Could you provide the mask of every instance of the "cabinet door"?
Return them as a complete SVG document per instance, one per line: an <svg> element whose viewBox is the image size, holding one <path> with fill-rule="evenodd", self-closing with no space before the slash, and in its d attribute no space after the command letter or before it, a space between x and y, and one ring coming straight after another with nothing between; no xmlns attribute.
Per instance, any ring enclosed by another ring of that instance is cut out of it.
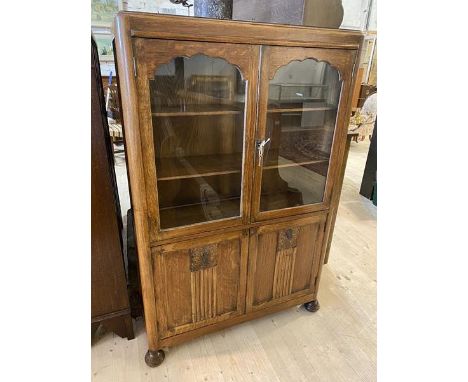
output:
<svg viewBox="0 0 468 382"><path fill-rule="evenodd" d="M154 274L158 323L161 338L172 336L242 314L245 307L245 294L247 255L248 251L248 230L188 241L183 241L158 247L153 253Z"/></svg>
<svg viewBox="0 0 468 382"><path fill-rule="evenodd" d="M312 217L262 226L255 232L251 233L249 255L249 267L247 301L247 311L259 309L289 300L293 298L314 293L317 274L319 269L326 215L321 214Z"/></svg>
<svg viewBox="0 0 468 382"><path fill-rule="evenodd" d="M262 220L328 209L331 193L339 165L343 157L347 126L350 94L350 82L356 53L351 51L328 49L273 47L264 47L262 57L259 109L259 121L257 131L257 151L252 211L255 220Z"/></svg>
<svg viewBox="0 0 468 382"><path fill-rule="evenodd" d="M135 39L137 88L139 99L139 116L148 208L150 219L150 233L152 241L230 226L240 225L249 221L250 205L250 186L254 152L253 140L254 132L252 121L256 120L256 94L259 50L258 46L147 39Z"/></svg>

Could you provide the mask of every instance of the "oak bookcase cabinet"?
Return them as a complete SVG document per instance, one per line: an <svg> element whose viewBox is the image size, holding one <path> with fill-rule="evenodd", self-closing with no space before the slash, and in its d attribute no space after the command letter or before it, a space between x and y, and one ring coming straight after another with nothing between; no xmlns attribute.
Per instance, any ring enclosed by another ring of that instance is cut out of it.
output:
<svg viewBox="0 0 468 382"><path fill-rule="evenodd" d="M164 359L162 347L174 345L203 334L299 304L311 311L318 310L317 294L321 270L339 198L341 183L339 177L344 158L352 84L363 36L359 32L121 12L115 20L117 63L120 83L127 155L149 349L145 359L149 366L158 366Z"/></svg>

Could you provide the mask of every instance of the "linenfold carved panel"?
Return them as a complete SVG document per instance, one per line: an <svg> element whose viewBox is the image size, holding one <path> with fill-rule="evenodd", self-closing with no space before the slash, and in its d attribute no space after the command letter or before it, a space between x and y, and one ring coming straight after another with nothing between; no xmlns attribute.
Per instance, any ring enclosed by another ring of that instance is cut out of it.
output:
<svg viewBox="0 0 468 382"><path fill-rule="evenodd" d="M192 306L192 322L194 323L216 317L217 315L217 267L212 267L191 273L191 284Z"/></svg>
<svg viewBox="0 0 468 382"><path fill-rule="evenodd" d="M212 318L217 315L217 260L216 256L217 248L217 244L212 244L201 247L189 249L190 257L191 285L192 305L192 322L194 323Z"/></svg>
<svg viewBox="0 0 468 382"><path fill-rule="evenodd" d="M292 288L297 248L293 247L288 248L277 252L276 258L274 279L273 286L273 297L274 299L289 295L292 291Z"/></svg>

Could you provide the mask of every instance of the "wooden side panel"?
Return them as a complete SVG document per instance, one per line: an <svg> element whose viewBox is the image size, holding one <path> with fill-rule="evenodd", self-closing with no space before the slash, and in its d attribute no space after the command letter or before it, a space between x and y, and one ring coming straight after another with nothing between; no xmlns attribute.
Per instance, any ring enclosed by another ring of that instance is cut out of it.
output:
<svg viewBox="0 0 468 382"><path fill-rule="evenodd" d="M245 283L247 252L247 236L240 232L231 232L223 235L168 244L156 249L154 255L156 302L158 314L158 326L160 330L160 338L165 338L205 326L242 314L245 306Z"/></svg>
<svg viewBox="0 0 468 382"><path fill-rule="evenodd" d="M311 217L262 226L251 236L248 290L247 295L247 311L262 309L270 305L283 302L301 295L315 293L315 280L318 273L326 214L319 214Z"/></svg>

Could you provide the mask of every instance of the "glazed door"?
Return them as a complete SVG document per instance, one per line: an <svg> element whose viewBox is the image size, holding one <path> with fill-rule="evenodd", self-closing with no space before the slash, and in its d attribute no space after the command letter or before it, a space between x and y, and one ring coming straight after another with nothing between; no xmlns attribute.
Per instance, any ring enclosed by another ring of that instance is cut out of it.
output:
<svg viewBox="0 0 468 382"><path fill-rule="evenodd" d="M247 299L247 312L260 309L302 296L311 295L315 292L316 280L318 273L323 239L326 214L316 214L315 216L279 223L260 226L258 229L251 229L249 248L249 267Z"/></svg>
<svg viewBox="0 0 468 382"><path fill-rule="evenodd" d="M258 125L256 135L256 160L252 212L254 220L262 220L328 209L332 189L344 148L350 88L355 51L328 49L273 47L265 46L262 55Z"/></svg>
<svg viewBox="0 0 468 382"><path fill-rule="evenodd" d="M156 305L160 337L165 338L231 318L243 314L245 309L245 294L248 241L248 230L244 230L221 235L216 235L206 238L177 242L154 248L153 253L153 271L155 283Z"/></svg>
<svg viewBox="0 0 468 382"><path fill-rule="evenodd" d="M152 241L248 223L250 217L250 186L254 152L253 142L254 130L252 121L256 120L256 98L259 46L146 39L134 39L134 50L136 54L136 72L139 101L139 117L148 209L150 217L150 235Z"/></svg>

